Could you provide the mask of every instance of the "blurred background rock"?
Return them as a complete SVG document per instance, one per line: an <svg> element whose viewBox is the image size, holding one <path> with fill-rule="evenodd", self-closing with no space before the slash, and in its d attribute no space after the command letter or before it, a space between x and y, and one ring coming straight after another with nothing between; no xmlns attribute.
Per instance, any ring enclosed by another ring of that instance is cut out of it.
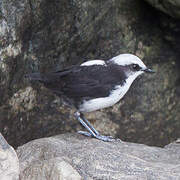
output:
<svg viewBox="0 0 180 180"><path fill-rule="evenodd" d="M67 108L61 100L39 84L31 84L24 77L25 74L38 71L43 72L60 69L73 64L78 64L89 59L108 59L121 53L132 53L142 58L145 63L157 72L156 74L151 76L145 75L134 82L130 90L120 103L110 108L92 113L86 115L95 127L104 134L109 134L120 138L126 141L141 143L151 145L162 146L169 143L180 136L180 60L180 26L179 3L176 4L168 3L164 0L159 3L155 1L131 0L101 0L97 1L91 0L35 0L1 0L0 5L0 94L1 98L0 103L0 130L8 142L15 147L23 144L33 139L44 137L67 132L74 132L82 128L77 120L73 119L73 115L74 109Z"/></svg>

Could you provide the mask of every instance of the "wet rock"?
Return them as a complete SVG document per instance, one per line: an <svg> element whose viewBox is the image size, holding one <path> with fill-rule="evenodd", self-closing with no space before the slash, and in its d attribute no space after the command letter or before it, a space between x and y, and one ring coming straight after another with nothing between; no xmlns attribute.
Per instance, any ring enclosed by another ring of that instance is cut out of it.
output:
<svg viewBox="0 0 180 180"><path fill-rule="evenodd" d="M114 142L105 142L75 134L65 134L63 135L40 139L32 141L18 148L17 153L20 161L21 177L23 179L30 178L39 179L41 175L46 175L43 179L51 179L52 175L58 179L64 171L56 171L60 164L66 164L66 167L70 172L72 168L80 174L77 179L81 177L84 179L115 179L113 180L126 179L128 180L133 179L144 180L144 179L173 180L180 179L180 161L179 144L175 142L169 145L164 148L152 147L146 145L124 142L117 140ZM71 176L65 176L70 179ZM174 146L176 146L176 151L174 147Z"/></svg>
<svg viewBox="0 0 180 180"><path fill-rule="evenodd" d="M118 137L125 140L161 146L170 142L180 136L180 119L179 82L179 69L178 60L180 56L178 48L177 38L174 38L174 33L168 33L168 39L172 39L174 47L165 37L160 24L159 14L151 7L142 1L127 0L109 0L105 1L83 0L71 1L29 0L1 0L0 5L0 49L0 94L1 98L0 105L0 130L7 139L9 143L15 147L36 138L44 137L66 132L74 132L81 129L80 125L73 117L74 109L67 108L62 100L55 96L39 84L31 84L24 77L25 74L38 71L42 72L54 69L61 69L69 65L80 63L88 59L94 59L98 58L107 59L121 53L132 53L138 55L150 67L158 72L152 76L145 76L138 79L123 100L112 108L106 109L85 115L97 129L103 133ZM170 23L172 19L166 19L166 24Z"/></svg>
<svg viewBox="0 0 180 180"><path fill-rule="evenodd" d="M3 180L18 180L19 178L19 163L16 152L15 151L7 142L1 134L0 132L0 179Z"/></svg>
<svg viewBox="0 0 180 180"><path fill-rule="evenodd" d="M171 16L176 18L180 18L180 1L178 0L164 0L160 1L156 0L145 0L148 2L153 6L158 9Z"/></svg>

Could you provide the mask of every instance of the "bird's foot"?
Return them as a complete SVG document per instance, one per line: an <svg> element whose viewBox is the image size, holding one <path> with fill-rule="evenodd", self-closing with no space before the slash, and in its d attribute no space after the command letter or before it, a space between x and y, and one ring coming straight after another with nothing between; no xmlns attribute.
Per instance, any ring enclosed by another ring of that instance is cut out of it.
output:
<svg viewBox="0 0 180 180"><path fill-rule="evenodd" d="M78 131L78 133L85 136L92 137L92 136L89 132L85 131Z"/></svg>
<svg viewBox="0 0 180 180"><path fill-rule="evenodd" d="M88 132L84 131L78 131L78 133L89 137L94 137L94 138L107 142L111 142L116 140L111 136L105 136L98 134L93 135Z"/></svg>

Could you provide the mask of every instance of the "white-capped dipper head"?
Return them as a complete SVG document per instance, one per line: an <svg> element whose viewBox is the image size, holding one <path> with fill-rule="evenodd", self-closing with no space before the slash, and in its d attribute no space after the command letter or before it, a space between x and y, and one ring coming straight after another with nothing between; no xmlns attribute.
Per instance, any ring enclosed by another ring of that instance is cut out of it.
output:
<svg viewBox="0 0 180 180"><path fill-rule="evenodd" d="M145 64L144 64L140 58L132 54L121 54L117 56L116 56L109 60L109 62L117 65L125 67L127 69L125 69L127 76L131 76L135 78L134 79L141 74L145 72L150 73L154 73L154 71L150 69L147 68Z"/></svg>

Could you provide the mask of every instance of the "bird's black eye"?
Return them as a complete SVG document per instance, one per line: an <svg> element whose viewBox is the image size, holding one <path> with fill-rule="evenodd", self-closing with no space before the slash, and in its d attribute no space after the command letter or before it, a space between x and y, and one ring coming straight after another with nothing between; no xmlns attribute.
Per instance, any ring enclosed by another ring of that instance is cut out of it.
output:
<svg viewBox="0 0 180 180"><path fill-rule="evenodd" d="M137 64L132 64L132 69L135 71L139 71L141 69L139 65Z"/></svg>

